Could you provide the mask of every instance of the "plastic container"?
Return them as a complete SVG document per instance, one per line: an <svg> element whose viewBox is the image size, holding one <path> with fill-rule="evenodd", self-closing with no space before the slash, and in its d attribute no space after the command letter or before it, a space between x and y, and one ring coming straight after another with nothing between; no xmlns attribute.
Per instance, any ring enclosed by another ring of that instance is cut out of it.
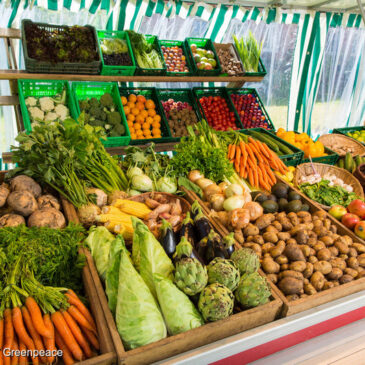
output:
<svg viewBox="0 0 365 365"><path fill-rule="evenodd" d="M166 75L169 76L189 76L193 75L193 68L191 64L191 62L188 51L187 51L185 42L184 41L170 40L159 40L160 49L162 47L160 46L171 47L177 46L183 49L183 54L185 57L187 66L189 70L189 72L176 72L166 71Z"/></svg>
<svg viewBox="0 0 365 365"><path fill-rule="evenodd" d="M242 70L233 76L241 76L245 73L243 65L241 60L238 54L237 53L236 49L233 45L233 43L217 43L213 42L214 46L218 55L220 49L224 50L228 50L233 58L240 63ZM224 73L223 70L223 63L220 57L218 56L222 69L222 72L220 76L229 76L228 73Z"/></svg>
<svg viewBox="0 0 365 365"><path fill-rule="evenodd" d="M91 82L72 82L72 92L74 97L76 109L78 116L81 112L79 106L79 101L89 98L94 97L99 100L101 96L108 92L112 95L113 99L118 111L122 118L122 123L125 128L125 133L123 136L113 137L109 137L105 140L101 140L105 147L115 147L124 146L128 145L131 139L124 112L120 99L118 89L117 83Z"/></svg>
<svg viewBox="0 0 365 365"><path fill-rule="evenodd" d="M354 139L354 138L349 136L347 133L351 132L360 131L365 129L365 127L361 126L353 126L355 127L350 127L340 128L334 129L332 133L341 134L345 135L346 136ZM365 142L361 142L357 140L357 141L365 145Z"/></svg>
<svg viewBox="0 0 365 365"><path fill-rule="evenodd" d="M330 149L326 147L324 147L325 153L329 154L327 155L329 156L324 156L312 158L312 162L326 164L331 165L335 165L339 157L339 155ZM310 162L310 159L309 158L305 158L303 157L302 163L306 163Z"/></svg>
<svg viewBox="0 0 365 365"><path fill-rule="evenodd" d="M136 75L155 76L161 76L166 75L166 66L162 52L160 47L159 40L157 36L149 35L145 35L145 38L148 44L153 44L160 57L163 64L163 68L157 68L159 69L151 68L143 68L139 66L138 61L136 56L135 60L136 58ZM131 41L132 47L133 50L133 45Z"/></svg>
<svg viewBox="0 0 365 365"><path fill-rule="evenodd" d="M127 97L131 94L142 95L146 97L146 99L151 99L155 103L156 109L156 113L162 117L160 122L161 126L162 138L137 139L131 139L130 145L146 144L150 142L159 143L164 143L172 141L171 135L165 116L162 106L159 100L156 88L152 87L136 88L127 88L119 87L119 93L120 97L123 96ZM129 127L127 127L130 134Z"/></svg>
<svg viewBox="0 0 365 365"><path fill-rule="evenodd" d="M39 73L48 73L71 74L100 74L101 64L100 54L95 27L88 25L84 26L90 29L94 36L95 50L99 58L98 60L87 63L69 63L65 62L53 63L41 61L28 57L27 38L25 30L25 25L33 23L31 20L23 19L21 25L22 42L24 55L25 67L28 72ZM65 29L65 26L53 25L45 23L35 23L38 27L52 31L56 29L61 30Z"/></svg>
<svg viewBox="0 0 365 365"><path fill-rule="evenodd" d="M26 132L29 133L32 131L31 121L29 113L27 107L25 103L25 99L31 96L36 98L45 97L54 97L59 94L62 94L63 90L66 89L66 101L65 105L69 108L71 118L77 119L77 113L71 91L68 81L54 80L29 80L25 79L23 80L18 80L18 89L20 106L23 118L24 127Z"/></svg>
<svg viewBox="0 0 365 365"><path fill-rule="evenodd" d="M254 94L261 110L262 110L262 114L265 116L265 119L268 125L268 127L271 131L275 131L275 128L272 122L270 117L267 112L261 99L256 89L252 88L237 89L235 88L227 88L227 91L230 97L231 97L232 94L245 95L250 94ZM240 112L235 108L236 112L239 117L243 127L244 127L244 124L240 117ZM234 105L233 101L232 104Z"/></svg>
<svg viewBox="0 0 365 365"><path fill-rule="evenodd" d="M134 75L136 68L136 64L128 34L127 32L123 31L118 31L98 30L97 33L100 55L102 66L101 75L119 75L130 76ZM118 38L126 41L128 49L128 52L132 62L132 66L122 65L115 66L113 65L105 65L103 55L100 45L101 41L107 38L114 38L114 39Z"/></svg>
<svg viewBox="0 0 365 365"><path fill-rule="evenodd" d="M203 38L186 38L185 42L187 51L188 51L194 74L201 76L212 76L221 74L221 66L215 48L211 39ZM203 48L212 51L214 54L214 58L216 61L216 67L211 70L199 70L193 57L190 45L195 44L199 48Z"/></svg>
<svg viewBox="0 0 365 365"><path fill-rule="evenodd" d="M204 96L206 97L211 96L220 96L226 100L230 112L234 112L235 118L235 123L239 130L243 130L243 127L235 108L234 107L230 97L225 87L193 87L193 93L198 107L198 111L200 114L200 116L208 122L207 118L203 110L203 108L200 102L200 98Z"/></svg>

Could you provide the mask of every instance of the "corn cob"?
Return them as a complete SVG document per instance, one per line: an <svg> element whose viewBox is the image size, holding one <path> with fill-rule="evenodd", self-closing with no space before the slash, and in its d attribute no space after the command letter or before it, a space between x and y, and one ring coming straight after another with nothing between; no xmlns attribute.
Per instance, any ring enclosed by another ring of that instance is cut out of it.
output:
<svg viewBox="0 0 365 365"><path fill-rule="evenodd" d="M118 208L114 206L110 205L108 206L104 206L102 209L102 213L105 214L112 214L119 215L124 213Z"/></svg>
<svg viewBox="0 0 365 365"><path fill-rule="evenodd" d="M122 235L124 239L129 241L133 240L133 234L134 232L133 227L129 227L122 224L118 225L116 225L113 230L114 233L118 234L122 234Z"/></svg>
<svg viewBox="0 0 365 365"><path fill-rule="evenodd" d="M138 202L122 199L117 199L112 205L118 208L123 212L143 219L152 211L143 203Z"/></svg>

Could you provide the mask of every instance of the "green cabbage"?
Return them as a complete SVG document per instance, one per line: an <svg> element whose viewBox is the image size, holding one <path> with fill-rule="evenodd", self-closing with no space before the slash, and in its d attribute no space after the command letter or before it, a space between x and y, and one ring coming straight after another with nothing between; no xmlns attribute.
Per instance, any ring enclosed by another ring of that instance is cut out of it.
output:
<svg viewBox="0 0 365 365"><path fill-rule="evenodd" d="M116 311L116 322L118 331L126 348L132 349L157 341L166 337L167 333L165 324L162 315L154 298L149 289L144 281L135 269L132 263L127 250L123 242L120 255L119 280L119 284Z"/></svg>
<svg viewBox="0 0 365 365"><path fill-rule="evenodd" d="M104 226L99 226L90 228L89 234L85 241L85 242L89 247L91 251L92 256L95 262L97 270L102 279L105 280L106 273L108 266L109 256L111 244L115 238Z"/></svg>
<svg viewBox="0 0 365 365"><path fill-rule="evenodd" d="M170 280L165 278L157 274L153 276L159 304L162 311L169 334L174 335L199 327L204 324L204 321L200 314L186 294L179 290Z"/></svg>
<svg viewBox="0 0 365 365"><path fill-rule="evenodd" d="M173 279L173 274L174 266L161 245L143 222L137 218L131 217L134 230L132 253L133 262L142 277L155 297L156 297L156 292L153 277L154 274L159 274L166 278Z"/></svg>

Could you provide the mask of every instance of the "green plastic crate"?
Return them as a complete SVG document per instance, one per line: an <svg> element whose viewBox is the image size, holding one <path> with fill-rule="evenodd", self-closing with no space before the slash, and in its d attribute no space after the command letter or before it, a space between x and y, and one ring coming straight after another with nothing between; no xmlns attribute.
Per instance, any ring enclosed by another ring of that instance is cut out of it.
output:
<svg viewBox="0 0 365 365"><path fill-rule="evenodd" d="M165 88L167 89L157 89L158 96L160 102L169 100L171 97L175 101L187 102L191 105L199 121L200 115L198 111L198 107L195 100L192 90L187 88L181 88L183 89L175 88L169 88L171 89ZM169 129L173 141L178 141L182 138L180 137L173 137L170 129L168 123L167 126ZM165 113L165 115L167 121L167 116Z"/></svg>
<svg viewBox="0 0 365 365"><path fill-rule="evenodd" d="M25 30L25 26L33 22L28 19L23 19L21 25L22 42L24 55L25 67L28 72L39 73L47 73L70 74L100 74L101 64L100 53L95 28L89 25L85 25L85 27L89 28L94 35L95 50L100 59L87 63L71 63L63 62L55 63L39 61L28 56L27 41ZM45 23L40 23L34 22L38 27L52 31L56 29L62 30L67 26L53 25Z"/></svg>
<svg viewBox="0 0 365 365"><path fill-rule="evenodd" d="M350 138L353 138L349 136L348 135L347 133L351 132L360 131L365 129L365 127L361 126L354 126L352 127L338 128L333 130L332 133L338 134L342 134ZM365 145L365 142L362 142L358 141L359 142ZM357 140L355 138L356 142Z"/></svg>
<svg viewBox="0 0 365 365"><path fill-rule="evenodd" d="M254 88L245 88L241 89L231 88L227 88L227 91L230 96L233 94L237 94L241 95L246 94L253 94L257 97L258 103L268 123L269 129L273 131L275 131L275 129L274 125L271 120L270 116L268 114L260 97L256 89ZM239 111L235 108L236 112L239 117ZM243 126L243 123L241 119L240 119L242 124ZM232 104L234 105L233 101Z"/></svg>
<svg viewBox="0 0 365 365"><path fill-rule="evenodd" d="M243 130L243 127L239 117L234 107L230 97L225 87L193 87L193 93L198 107L198 111L201 117L208 122L202 106L199 100L201 97L216 96L221 96L226 100L229 110L234 113L235 117L235 123L239 130Z"/></svg>
<svg viewBox="0 0 365 365"><path fill-rule="evenodd" d="M145 38L148 44L153 44L161 59L163 64L163 68L159 69L155 69L143 68L139 66L137 59L136 60L136 75L157 76L161 76L166 75L166 66L162 52L159 44L159 40L157 36L149 35L145 35ZM132 45L132 50L133 48L133 43Z"/></svg>
<svg viewBox="0 0 365 365"><path fill-rule="evenodd" d="M26 98L32 96L37 98L44 97L53 97L61 93L66 87L66 105L69 109L71 118L77 119L77 113L71 91L68 81L54 80L29 80L25 79L23 80L18 80L18 89L20 106L23 118L24 127L26 132L29 133L32 131L31 121L30 117L25 101Z"/></svg>
<svg viewBox="0 0 365 365"><path fill-rule="evenodd" d="M98 30L97 33L100 55L102 66L101 75L119 75L130 76L134 75L136 68L136 64L133 53L129 37L127 32L123 31L118 31ZM126 41L128 49L128 52L132 62L132 66L122 65L115 66L113 65L105 65L103 55L100 45L102 40L107 38L118 38Z"/></svg>
<svg viewBox="0 0 365 365"><path fill-rule="evenodd" d="M186 38L185 42L186 44L186 48L189 54L191 64L192 64L194 74L202 76L213 76L221 74L221 66L215 48L211 39L205 38ZM191 48L190 49L191 44L196 44L198 48L202 48L213 51L216 62L217 63L215 68L211 70L202 70L198 69L192 53Z"/></svg>
<svg viewBox="0 0 365 365"><path fill-rule="evenodd" d="M187 65L189 71L187 72L176 72L166 71L166 75L169 76L189 76L193 75L193 68L191 64L191 62L188 51L187 51L185 42L184 41L170 40L159 40L159 44L161 49L161 46L170 47L177 46L183 49L183 54L185 57Z"/></svg>
<svg viewBox="0 0 365 365"><path fill-rule="evenodd" d="M161 123L160 121L161 126L162 138L138 139L131 139L130 144L132 145L145 144L150 142L159 143L164 143L172 141L171 135L165 116L163 109L158 97L156 88L152 87L134 88L128 88L120 87L119 92L120 96L124 96L128 98L129 94L142 95L146 97L146 99L151 99L155 103L156 107L156 113L161 116ZM127 125L128 130L129 132L129 128Z"/></svg>
<svg viewBox="0 0 365 365"><path fill-rule="evenodd" d="M324 147L325 153L329 154L326 156L312 158L312 162L326 164L331 165L335 165L338 160L339 156L339 155L330 149L326 147ZM303 157L302 163L306 163L310 162L310 159L309 158L305 158Z"/></svg>
<svg viewBox="0 0 365 365"><path fill-rule="evenodd" d="M247 129L243 130L243 133L250 135L250 131L254 131L267 135L272 139L277 140L277 141L291 149L295 153L291 154L278 156L284 163L287 166L292 166L296 167L298 165L302 163L303 155L304 157L304 152L298 148L278 137L273 133L265 129L261 128L253 128L251 129Z"/></svg>
<svg viewBox="0 0 365 365"><path fill-rule="evenodd" d="M72 82L72 90L78 115L81 113L79 106L79 101L89 98L96 97L94 98L98 99L107 92L111 94L118 111L121 115L123 124L125 128L125 135L117 137L107 137L107 139L101 141L105 147L115 147L124 146L128 145L131 139L126 119L119 95L117 83L91 82Z"/></svg>

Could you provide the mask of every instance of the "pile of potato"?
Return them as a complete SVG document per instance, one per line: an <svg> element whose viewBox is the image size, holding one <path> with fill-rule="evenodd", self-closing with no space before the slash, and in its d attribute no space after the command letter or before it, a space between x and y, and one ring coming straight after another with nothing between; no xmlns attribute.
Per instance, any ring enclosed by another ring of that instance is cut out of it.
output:
<svg viewBox="0 0 365 365"><path fill-rule="evenodd" d="M258 218L254 223L250 223L243 231L244 240L243 246L251 248L259 255L262 268L272 282L276 284L289 301L296 300L336 286L350 282L355 279L365 277L365 245L354 241L348 235L342 236L337 233L337 226L333 224L324 211L318 211L313 214L305 211L287 213L283 212L272 214L265 214Z"/></svg>
<svg viewBox="0 0 365 365"><path fill-rule="evenodd" d="M0 227L12 227L25 224L30 227L39 227L62 228L66 227L66 221L64 216L60 210L61 208L59 200L53 195L49 194L42 190L41 186L32 178L25 175L19 175L10 180L9 184L4 183L0 185Z"/></svg>

